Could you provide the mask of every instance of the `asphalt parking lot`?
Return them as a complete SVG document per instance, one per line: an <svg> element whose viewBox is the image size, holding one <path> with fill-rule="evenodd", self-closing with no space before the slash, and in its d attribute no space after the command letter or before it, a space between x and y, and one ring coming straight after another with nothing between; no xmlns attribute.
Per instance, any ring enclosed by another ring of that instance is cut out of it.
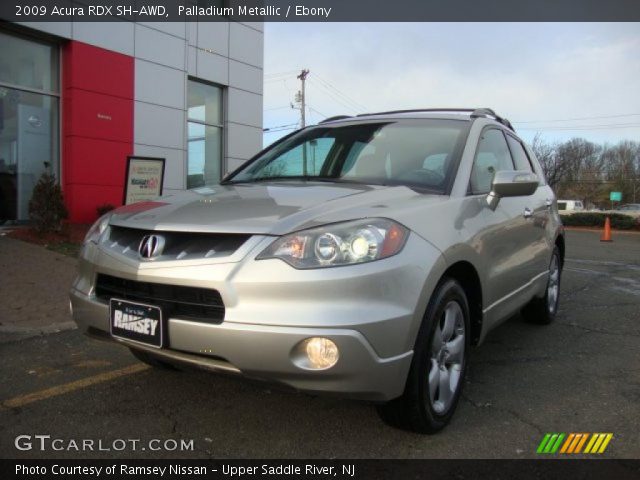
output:
<svg viewBox="0 0 640 480"><path fill-rule="evenodd" d="M281 458L532 458L545 432L612 432L614 436L602 457L640 459L640 234L617 234L611 244L601 243L597 232L570 232L567 236L567 258L564 271L559 316L554 324L542 327L526 323L517 315L491 333L485 344L473 350L463 397L451 425L437 436L422 436L396 430L381 423L372 405L333 398L311 396L200 372L160 371L141 365L122 347L87 339L76 330L28 338L7 338L0 345L0 456L4 458L108 458L112 457ZM15 436L40 434L63 439L94 439L109 447L115 439L141 439L140 448L150 439L193 439L194 451L87 451L18 451L14 446Z"/></svg>

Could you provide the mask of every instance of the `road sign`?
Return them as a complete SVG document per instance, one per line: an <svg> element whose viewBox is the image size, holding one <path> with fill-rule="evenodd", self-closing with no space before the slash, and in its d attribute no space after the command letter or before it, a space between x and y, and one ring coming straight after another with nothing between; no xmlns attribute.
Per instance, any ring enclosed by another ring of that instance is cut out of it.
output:
<svg viewBox="0 0 640 480"><path fill-rule="evenodd" d="M610 192L610 201L614 201L619 202L622 200L622 192L617 192L614 191Z"/></svg>

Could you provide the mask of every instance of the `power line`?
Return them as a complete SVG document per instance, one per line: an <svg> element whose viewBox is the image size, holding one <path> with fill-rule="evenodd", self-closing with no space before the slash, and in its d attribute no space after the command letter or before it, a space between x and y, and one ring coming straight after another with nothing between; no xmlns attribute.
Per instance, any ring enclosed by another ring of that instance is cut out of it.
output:
<svg viewBox="0 0 640 480"><path fill-rule="evenodd" d="M352 113L361 113L357 108L343 100L321 84L313 80L315 79L310 79L311 84L319 88L321 92L327 95L336 102L340 104L344 108L348 109Z"/></svg>
<svg viewBox="0 0 640 480"><path fill-rule="evenodd" d="M368 108L356 101L348 95L343 92L336 87L328 81L319 75L315 75L315 78L332 89L338 94L354 105L359 109L364 110L368 110Z"/></svg>
<svg viewBox="0 0 640 480"><path fill-rule="evenodd" d="M297 70L292 70L290 71L282 72L266 73L264 74L264 78L270 78L284 76L289 76L294 74L297 73Z"/></svg>
<svg viewBox="0 0 640 480"><path fill-rule="evenodd" d="M290 124L282 125L265 128L263 128L263 132L272 131L276 129L278 129L288 127L296 127L297 129L298 123L292 123Z"/></svg>
<svg viewBox="0 0 640 480"><path fill-rule="evenodd" d="M518 124L541 123L553 123L558 122L577 121L597 119L620 118L634 116L640 116L640 113L632 113L630 114L620 114L614 115L598 116L584 117L564 119L544 120L515 121L511 122Z"/></svg>
<svg viewBox="0 0 640 480"><path fill-rule="evenodd" d="M536 131L561 131L584 130L604 130L608 129L631 128L640 127L640 124L628 123L624 123L620 124L613 124L593 125L589 126L585 125L577 126L562 126L540 127L518 128L521 132L523 130Z"/></svg>
<svg viewBox="0 0 640 480"><path fill-rule="evenodd" d="M286 131L295 130L299 127L296 125L295 127L291 127L279 129L275 130L263 131L263 134L268 134L282 132Z"/></svg>
<svg viewBox="0 0 640 480"><path fill-rule="evenodd" d="M315 112L324 118L327 118L328 116L324 114L310 105L308 105L309 110Z"/></svg>
<svg viewBox="0 0 640 480"><path fill-rule="evenodd" d="M285 105L287 106L276 107L264 109L263 111L271 111L285 109L291 109L291 106L289 105Z"/></svg>
<svg viewBox="0 0 640 480"><path fill-rule="evenodd" d="M314 77L313 84L317 87L323 92L344 107L347 108L354 113L359 113L367 109L361 107L343 96L340 95L330 88L323 83L319 82Z"/></svg>
<svg viewBox="0 0 640 480"><path fill-rule="evenodd" d="M285 81L290 78L288 77L290 76L284 76L282 77L277 77L268 79L264 79L264 84L279 83L277 82Z"/></svg>

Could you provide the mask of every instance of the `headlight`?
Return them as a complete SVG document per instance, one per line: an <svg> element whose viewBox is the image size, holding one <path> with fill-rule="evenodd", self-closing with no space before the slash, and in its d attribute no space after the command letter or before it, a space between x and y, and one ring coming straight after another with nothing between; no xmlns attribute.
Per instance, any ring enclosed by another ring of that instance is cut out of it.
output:
<svg viewBox="0 0 640 480"><path fill-rule="evenodd" d="M259 255L256 259L279 258L296 268L304 269L356 264L387 258L400 252L404 245L409 232L404 226L387 219L368 219L328 225L287 235L276 240Z"/></svg>
<svg viewBox="0 0 640 480"><path fill-rule="evenodd" d="M104 233L107 229L109 225L109 221L113 213L109 212L98 219L91 227L87 233L84 239L84 244L90 241L96 244L99 243Z"/></svg>

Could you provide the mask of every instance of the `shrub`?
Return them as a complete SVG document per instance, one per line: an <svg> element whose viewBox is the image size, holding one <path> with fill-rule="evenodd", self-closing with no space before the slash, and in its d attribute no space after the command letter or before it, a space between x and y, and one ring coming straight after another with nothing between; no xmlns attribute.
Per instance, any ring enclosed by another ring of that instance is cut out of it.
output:
<svg viewBox="0 0 640 480"><path fill-rule="evenodd" d="M35 229L39 233L58 232L62 229L62 221L68 217L68 212L64 203L62 191L52 174L46 172L42 174L34 188L32 196L29 205L29 215Z"/></svg>
<svg viewBox="0 0 640 480"><path fill-rule="evenodd" d="M110 211L115 209L115 206L111 204L107 203L106 203L96 207L96 212L97 210L98 217L101 217Z"/></svg>
<svg viewBox="0 0 640 480"><path fill-rule="evenodd" d="M632 216L623 214L613 213L609 214L594 212L578 212L574 213L562 215L562 223L566 226L582 226L603 227L607 216L610 218L612 228L628 230L631 229L638 228L638 220Z"/></svg>

